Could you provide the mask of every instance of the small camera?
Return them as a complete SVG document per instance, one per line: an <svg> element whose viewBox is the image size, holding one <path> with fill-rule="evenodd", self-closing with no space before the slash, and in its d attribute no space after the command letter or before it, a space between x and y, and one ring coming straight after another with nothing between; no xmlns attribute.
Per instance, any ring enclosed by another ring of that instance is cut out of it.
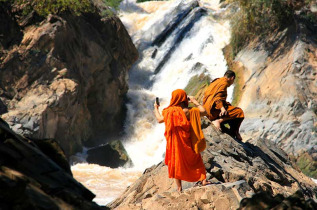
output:
<svg viewBox="0 0 317 210"><path fill-rule="evenodd" d="M159 105L160 105L159 99L160 98L156 97L156 104Z"/></svg>

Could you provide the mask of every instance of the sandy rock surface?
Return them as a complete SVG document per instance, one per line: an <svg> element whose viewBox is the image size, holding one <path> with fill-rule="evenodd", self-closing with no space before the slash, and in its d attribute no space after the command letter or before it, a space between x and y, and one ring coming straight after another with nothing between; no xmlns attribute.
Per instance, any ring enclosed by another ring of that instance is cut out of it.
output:
<svg viewBox="0 0 317 210"><path fill-rule="evenodd" d="M194 186L195 183L183 182L184 193L179 193L175 191L176 187L172 179L168 178L167 166L161 163L145 170L144 174L133 184L117 199L108 205L110 208L123 209L234 209L238 208L242 199L250 197L255 193L266 192L273 197L280 194L286 197L292 195L298 190L302 192L306 198L316 199L317 186L312 180L297 169L284 152L270 141L258 140L250 142L240 142L214 129L208 122L204 120L203 129L207 143L207 148L202 154L207 172L207 177L213 184L205 186Z"/></svg>

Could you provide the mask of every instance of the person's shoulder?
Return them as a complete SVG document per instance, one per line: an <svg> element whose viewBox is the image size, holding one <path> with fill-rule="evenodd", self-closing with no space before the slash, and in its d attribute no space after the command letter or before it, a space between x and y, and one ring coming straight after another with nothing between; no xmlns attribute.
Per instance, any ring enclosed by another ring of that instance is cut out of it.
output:
<svg viewBox="0 0 317 210"><path fill-rule="evenodd" d="M191 108L185 107L187 108L182 108L182 109L185 113L189 112Z"/></svg>
<svg viewBox="0 0 317 210"><path fill-rule="evenodd" d="M226 77L221 77L220 79L219 77L218 83L220 86L224 86L228 87L229 86L228 79L227 81Z"/></svg>

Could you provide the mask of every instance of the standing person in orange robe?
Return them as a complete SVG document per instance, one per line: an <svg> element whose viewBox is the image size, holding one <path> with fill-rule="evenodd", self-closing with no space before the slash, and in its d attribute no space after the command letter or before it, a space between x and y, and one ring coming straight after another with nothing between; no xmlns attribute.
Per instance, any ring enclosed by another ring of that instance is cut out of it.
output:
<svg viewBox="0 0 317 210"><path fill-rule="evenodd" d="M233 84L236 76L234 72L230 70L225 72L224 77L213 80L209 86L206 90L203 100L203 105L207 112L207 116L212 122L214 126L220 130L227 129L223 126L224 122L228 123L230 127L229 134L235 138L241 141L242 139L239 130L241 124L244 118L244 114L241 108L232 106L229 102L226 102L227 94L227 88Z"/></svg>
<svg viewBox="0 0 317 210"><path fill-rule="evenodd" d="M169 178L174 178L179 192L182 192L182 187L181 180L191 182L202 181L202 185L210 184L206 180L206 170L203 162L200 153L196 153L193 147L191 137L191 132L198 134L195 138L201 139L203 136L200 126L200 115L206 113L205 109L196 101L194 97L189 96L191 102L195 104L197 108L188 109L188 98L185 91L180 89L178 89L172 92L172 97L169 106L163 110L162 115L160 113L158 109L159 105L155 103L154 106L154 113L158 122L161 123L165 123L165 135L167 142L166 146L165 163L168 167ZM197 127L195 123L199 120L199 127ZM193 128L191 125L191 120L193 123ZM204 149L200 147L200 151ZM190 119L193 118L199 118L199 119Z"/></svg>

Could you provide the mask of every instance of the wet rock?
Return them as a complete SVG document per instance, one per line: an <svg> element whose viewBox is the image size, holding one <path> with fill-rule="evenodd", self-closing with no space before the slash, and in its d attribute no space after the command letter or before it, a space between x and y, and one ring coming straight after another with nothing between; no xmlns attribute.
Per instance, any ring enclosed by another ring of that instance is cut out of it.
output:
<svg viewBox="0 0 317 210"><path fill-rule="evenodd" d="M123 145L120 141L116 140L109 143L105 145L99 146L95 148L89 149L87 153L88 154L87 158L87 162L91 163L95 163L103 166L107 166L113 168L117 168L126 165L126 164L131 166L132 162L123 146Z"/></svg>

